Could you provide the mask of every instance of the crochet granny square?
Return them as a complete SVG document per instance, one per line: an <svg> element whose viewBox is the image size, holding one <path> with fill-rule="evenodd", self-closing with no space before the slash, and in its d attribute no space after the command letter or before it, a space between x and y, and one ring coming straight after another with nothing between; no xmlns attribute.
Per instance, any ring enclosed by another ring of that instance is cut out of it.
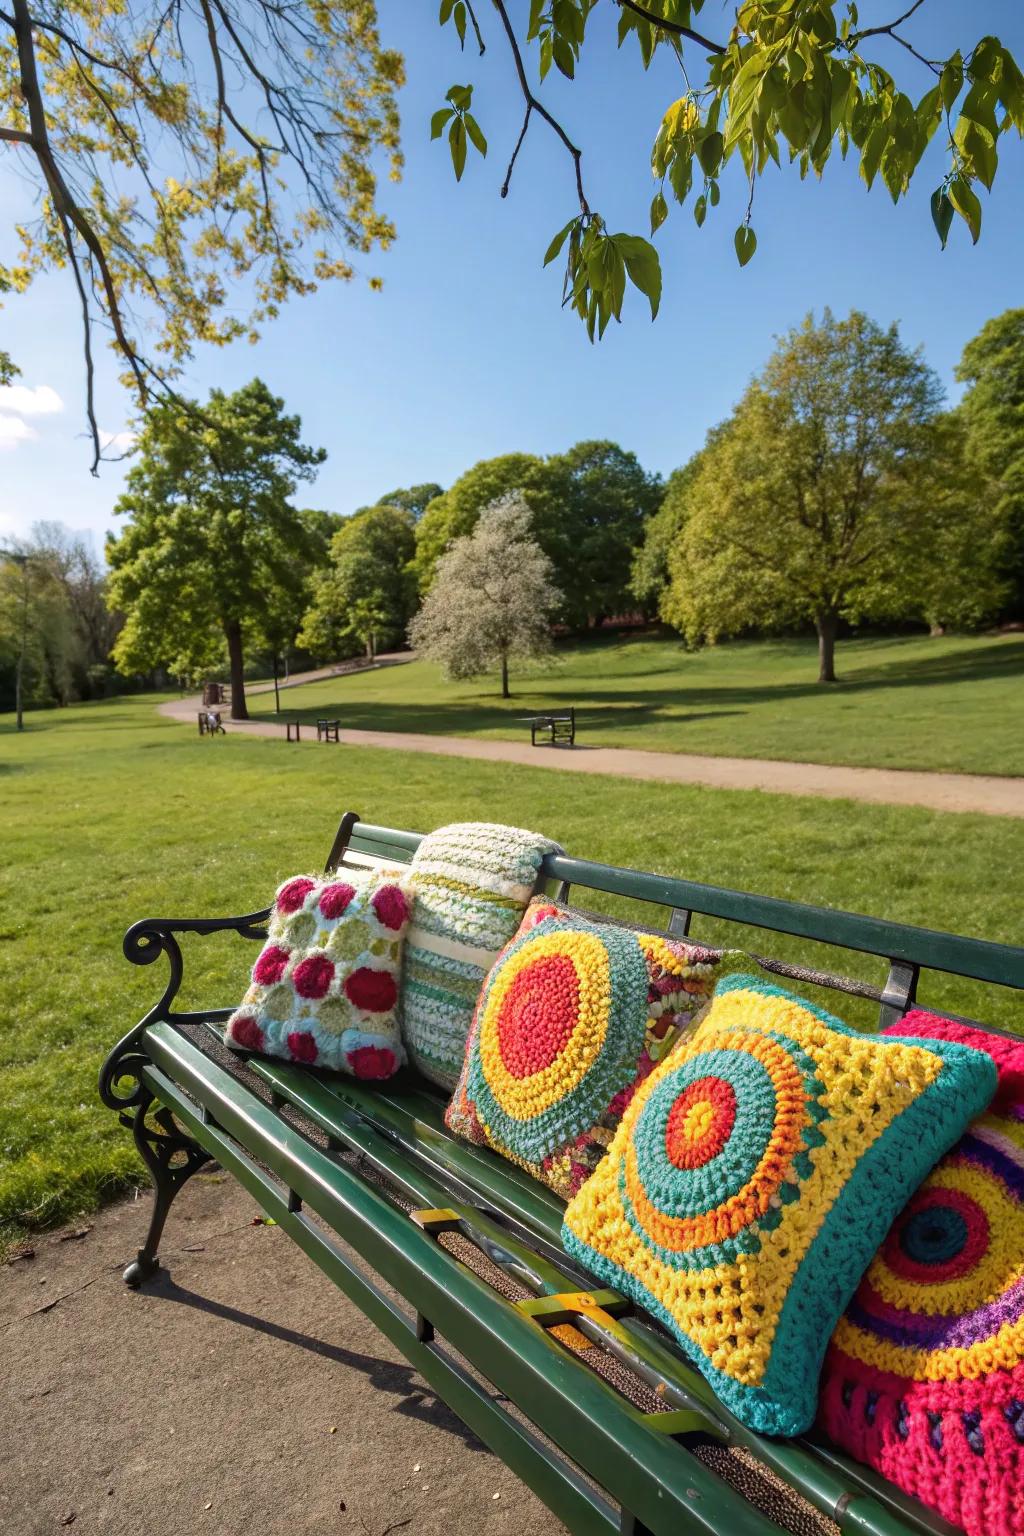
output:
<svg viewBox="0 0 1024 1536"><path fill-rule="evenodd" d="M227 1023L226 1044L297 1062L340 1070L365 1079L390 1078L404 1060L396 1013L402 946L410 911L403 873L397 870L347 870L325 879L302 875L285 881L276 893L265 946L252 969L252 983L242 1003Z"/></svg>
<svg viewBox="0 0 1024 1536"><path fill-rule="evenodd" d="M513 941L504 950L484 983L466 1050L462 1072L445 1119L450 1129L467 1139L488 1145L522 1166L568 1201L606 1154L614 1132L639 1085L689 1028L709 1001L720 970L720 953L620 925L589 919L540 897L531 902Z"/></svg>
<svg viewBox="0 0 1024 1536"><path fill-rule="evenodd" d="M829 1337L893 1217L928 1170L990 1099L996 1083L992 1060L957 1043L864 1037L794 995L755 977L735 974L721 981L702 1024L642 1083L613 1140L609 1155L568 1207L562 1234L567 1251L601 1278L650 1310L668 1326L729 1408L748 1426L767 1433L800 1434L814 1421L819 1373Z"/></svg>
<svg viewBox="0 0 1024 1536"><path fill-rule="evenodd" d="M898 1217L832 1337L822 1378L820 1423L837 1444L973 1536L1019 1536L1024 1529L1024 1044L917 1011L896 1026L900 1033L955 1040L991 1054L1000 1073L996 1099L937 1166Z"/></svg>

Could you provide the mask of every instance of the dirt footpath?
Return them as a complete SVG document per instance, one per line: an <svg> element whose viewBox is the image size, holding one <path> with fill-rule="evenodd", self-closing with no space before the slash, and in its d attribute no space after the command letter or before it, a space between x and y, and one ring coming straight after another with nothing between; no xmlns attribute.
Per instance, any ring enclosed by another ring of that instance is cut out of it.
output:
<svg viewBox="0 0 1024 1536"><path fill-rule="evenodd" d="M563 1527L433 1394L390 1345L276 1227L252 1224L260 1209L233 1181L216 1174L195 1176L172 1210L162 1257L170 1270L136 1293L123 1286L119 1271L133 1256L148 1221L149 1196L104 1211L82 1237L52 1233L37 1240L34 1256L0 1269L0 1404L4 1430L0 1461L0 1530L7 1536L94 1536L243 1536L462 1536L564 1536Z"/></svg>

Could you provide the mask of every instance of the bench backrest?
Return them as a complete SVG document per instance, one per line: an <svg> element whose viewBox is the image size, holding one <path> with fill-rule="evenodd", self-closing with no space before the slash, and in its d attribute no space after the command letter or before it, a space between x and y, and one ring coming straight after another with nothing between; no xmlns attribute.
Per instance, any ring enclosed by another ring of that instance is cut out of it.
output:
<svg viewBox="0 0 1024 1536"><path fill-rule="evenodd" d="M566 900L575 887L670 909L666 932L675 937L689 936L693 917L699 915L877 957L887 963L888 973L882 987L825 969L819 970L758 956L761 965L774 973L875 1001L879 1006L879 1028L893 1022L915 1004L921 972L935 971L1024 991L1024 948L959 936L837 910L574 858L564 854L551 854L543 862L542 875L559 899ZM347 850L373 860L407 863L424 835L365 823L351 812L344 815L327 862L328 871L338 866Z"/></svg>

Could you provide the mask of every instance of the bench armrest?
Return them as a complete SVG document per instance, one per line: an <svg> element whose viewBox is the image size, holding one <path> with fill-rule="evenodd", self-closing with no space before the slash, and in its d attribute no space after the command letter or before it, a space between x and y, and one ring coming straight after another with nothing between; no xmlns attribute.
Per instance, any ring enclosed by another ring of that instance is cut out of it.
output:
<svg viewBox="0 0 1024 1536"><path fill-rule="evenodd" d="M138 1073L146 1060L141 1038L150 1024L160 1021L176 1024L201 1022L229 1017L230 1009L218 1009L196 1014L172 1011L171 1006L183 979L184 962L177 935L184 933L203 935L221 932L233 932L246 939L262 942L266 939L265 924L273 909L269 907L252 913L222 918L145 918L132 925L125 934L122 947L126 958L135 965L149 965L165 954L168 958L170 974L161 998L112 1050L101 1068L99 1079L100 1097L108 1107L123 1111L141 1105L148 1094ZM125 1078L132 1086L125 1088Z"/></svg>

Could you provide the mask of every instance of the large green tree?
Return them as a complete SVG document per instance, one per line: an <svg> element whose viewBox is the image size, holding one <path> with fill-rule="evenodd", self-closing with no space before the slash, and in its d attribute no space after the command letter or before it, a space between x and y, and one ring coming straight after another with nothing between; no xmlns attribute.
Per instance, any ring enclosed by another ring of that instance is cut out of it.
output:
<svg viewBox="0 0 1024 1536"><path fill-rule="evenodd" d="M413 522L418 522L429 504L436 498L443 494L443 486L432 481L414 486L393 490L378 499L377 505L397 507L410 512Z"/></svg>
<svg viewBox="0 0 1024 1536"><path fill-rule="evenodd" d="M534 455L515 452L479 462L457 479L449 489L429 502L417 524L414 569L421 591L425 593L430 587L438 561L455 539L472 532L483 508L504 495L530 490L543 461Z"/></svg>
<svg viewBox="0 0 1024 1536"><path fill-rule="evenodd" d="M204 405L162 403L148 413L125 490L114 509L129 521L122 533L108 541L111 605L125 613L125 623L113 652L122 671L147 671L160 664L175 672L192 672L212 655L222 638L229 656L233 718L248 719L244 687L245 637L265 633L277 614L293 615L308 578L308 567L322 549L318 532L290 501L300 481L311 481L327 454L302 443L300 418L284 414L284 404L258 378L232 394L214 390Z"/></svg>
<svg viewBox="0 0 1024 1536"><path fill-rule="evenodd" d="M1008 584L1006 617L1024 620L1024 309L1017 308L990 320L965 348L957 370L957 377L968 385L959 409L967 431L967 452L991 488L989 504L1003 540L1000 565Z"/></svg>
<svg viewBox="0 0 1024 1536"><path fill-rule="evenodd" d="M936 572L982 522L976 494L959 469L963 457L941 411L942 387L918 354L903 346L895 326L883 330L858 311L839 321L827 311L782 338L762 374L754 380L716 442L705 451L684 525L669 554L669 585L662 602L662 614L694 642L751 629L772 630L811 621L819 638L819 681L835 681L834 647L841 622L917 615L949 601Z"/></svg>
<svg viewBox="0 0 1024 1536"><path fill-rule="evenodd" d="M563 454L549 457L537 475L534 495L527 497L534 509L534 529L539 544L552 561L556 582L563 594L560 618L574 628L594 625L607 616L624 613L635 607L630 568L643 539L645 524L660 504L663 488L659 478L644 471L635 455L609 440L581 441Z"/></svg>
<svg viewBox="0 0 1024 1536"><path fill-rule="evenodd" d="M428 506L416 528L415 570L422 591L428 591L440 556L456 538L472 532L484 507L503 495L520 494L531 510L533 534L553 565L555 582L563 596L558 618L576 628L597 622L601 617L629 609L635 602L630 584L630 565L642 540L645 522L659 505L662 489L659 479L645 472L634 454L607 440L581 441L565 453L544 458L515 452L477 463Z"/></svg>
<svg viewBox="0 0 1024 1536"><path fill-rule="evenodd" d="M363 509L344 521L332 539L329 560L313 577L312 598L299 639L301 644L321 657L332 659L351 653L354 641L371 660L382 646L402 641L416 602L416 582L410 566L415 547L413 515L403 507L380 505Z"/></svg>

